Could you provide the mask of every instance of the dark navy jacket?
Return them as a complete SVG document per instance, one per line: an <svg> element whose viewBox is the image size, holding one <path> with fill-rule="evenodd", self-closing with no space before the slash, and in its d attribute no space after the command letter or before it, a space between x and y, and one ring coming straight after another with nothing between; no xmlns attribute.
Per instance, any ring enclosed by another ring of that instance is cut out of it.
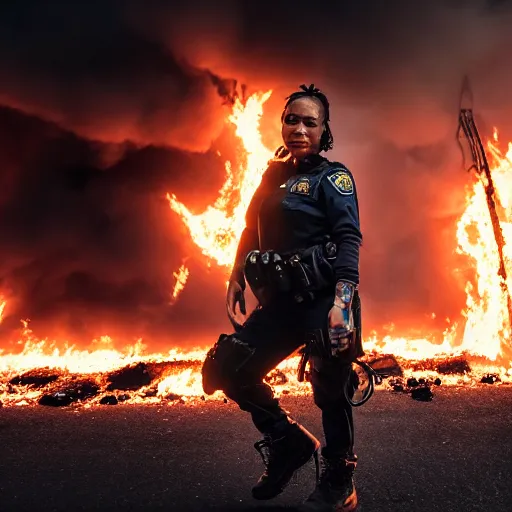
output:
<svg viewBox="0 0 512 512"><path fill-rule="evenodd" d="M265 251L270 249L283 253L307 248L325 241L326 234L336 244L338 249L334 267L336 281L341 280L359 284L359 249L362 239L360 228L357 195L354 179L349 170L341 164L330 162L317 154L307 162L295 167L291 162L271 161L262 178L262 182L254 194L246 214L246 227L240 240L231 279L239 282L245 290L243 271L245 258L248 252L254 249Z"/></svg>

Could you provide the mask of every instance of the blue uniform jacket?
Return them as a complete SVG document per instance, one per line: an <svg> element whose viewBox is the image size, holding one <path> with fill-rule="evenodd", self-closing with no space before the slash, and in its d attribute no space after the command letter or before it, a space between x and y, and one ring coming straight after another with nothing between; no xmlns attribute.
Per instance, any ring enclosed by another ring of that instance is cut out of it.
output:
<svg viewBox="0 0 512 512"><path fill-rule="evenodd" d="M231 278L237 281L245 289L243 270L246 255L252 250L273 250L284 253L307 248L325 241L327 234L337 246L337 257L333 266L336 279L359 284L359 250L362 240L360 228L357 194L354 178L345 166L316 155L307 162L295 167L291 162L271 161L262 178L262 182L254 194L246 214L246 227L241 236Z"/></svg>

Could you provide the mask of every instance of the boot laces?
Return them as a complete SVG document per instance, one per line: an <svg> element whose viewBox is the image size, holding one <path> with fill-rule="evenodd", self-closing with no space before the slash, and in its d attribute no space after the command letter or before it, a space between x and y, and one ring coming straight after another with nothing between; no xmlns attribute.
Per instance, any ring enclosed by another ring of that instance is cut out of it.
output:
<svg viewBox="0 0 512 512"><path fill-rule="evenodd" d="M336 460L332 460L322 457L322 468L319 480L319 488L338 487L344 486L352 481L354 466L349 462L345 461L344 459Z"/></svg>
<svg viewBox="0 0 512 512"><path fill-rule="evenodd" d="M265 466L268 468L271 463L274 456L278 450L278 441L282 440L285 436L280 437L279 439L275 439L270 435L264 433L264 438L254 444L255 449L257 450L260 455Z"/></svg>
<svg viewBox="0 0 512 512"><path fill-rule="evenodd" d="M260 455L265 466L267 469L270 461L273 441L269 435L264 435L263 439L255 443L254 446Z"/></svg>

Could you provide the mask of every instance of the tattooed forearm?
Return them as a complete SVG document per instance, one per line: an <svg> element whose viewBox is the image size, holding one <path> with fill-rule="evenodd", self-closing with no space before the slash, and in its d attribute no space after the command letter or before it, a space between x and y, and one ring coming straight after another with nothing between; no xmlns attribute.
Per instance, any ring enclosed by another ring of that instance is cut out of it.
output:
<svg viewBox="0 0 512 512"><path fill-rule="evenodd" d="M354 293L354 285L343 281L338 281L336 285L335 292L335 296L334 305L343 309L349 307L352 301Z"/></svg>

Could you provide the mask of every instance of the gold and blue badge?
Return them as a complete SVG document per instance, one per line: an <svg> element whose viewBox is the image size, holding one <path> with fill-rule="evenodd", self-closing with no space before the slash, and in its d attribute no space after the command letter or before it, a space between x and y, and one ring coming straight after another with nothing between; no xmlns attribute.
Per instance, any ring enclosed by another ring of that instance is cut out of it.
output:
<svg viewBox="0 0 512 512"><path fill-rule="evenodd" d="M328 180L339 193L343 195L352 195L354 192L354 187L352 179L349 173L343 170L340 170L336 172L327 176Z"/></svg>
<svg viewBox="0 0 512 512"><path fill-rule="evenodd" d="M304 178L300 178L291 186L290 191L292 193L303 195L309 195L310 193L310 183L308 178L306 177L302 177Z"/></svg>

